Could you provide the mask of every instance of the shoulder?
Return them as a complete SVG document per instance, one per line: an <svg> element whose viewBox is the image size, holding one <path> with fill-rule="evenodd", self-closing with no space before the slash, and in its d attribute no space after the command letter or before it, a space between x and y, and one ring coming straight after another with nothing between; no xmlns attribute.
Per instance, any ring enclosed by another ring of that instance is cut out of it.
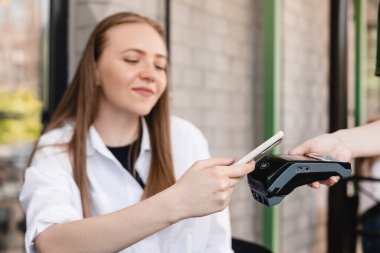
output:
<svg viewBox="0 0 380 253"><path fill-rule="evenodd" d="M38 142L38 146L41 147L47 145L64 144L68 143L71 139L73 134L74 128L74 124L70 123L67 123L62 126L58 128L54 129L51 130L43 134L40 138Z"/></svg>
<svg viewBox="0 0 380 253"><path fill-rule="evenodd" d="M171 138L172 142L173 158L175 166L180 171L177 171L177 175L181 175L184 171L182 171L183 168L187 168L197 160L201 160L209 158L210 154L209 155L208 143L206 139L200 130L193 124L186 120L173 116L171 118Z"/></svg>
<svg viewBox="0 0 380 253"><path fill-rule="evenodd" d="M190 122L186 120L176 116L171 116L170 122L171 124L171 128L172 138L178 138L180 137L188 139L192 139L194 138L198 139L202 139L206 140L200 129Z"/></svg>
<svg viewBox="0 0 380 253"><path fill-rule="evenodd" d="M63 157L67 157L67 145L70 141L72 137L74 128L73 124L68 123L58 128L49 131L43 134L40 138L37 144L36 150L33 156L33 162L32 164L41 159Z"/></svg>
<svg viewBox="0 0 380 253"><path fill-rule="evenodd" d="M186 120L182 119L178 117L172 116L171 119L171 134L172 150L175 173L177 179L196 161L206 159L210 157L208 146L208 142L200 130L193 124Z"/></svg>

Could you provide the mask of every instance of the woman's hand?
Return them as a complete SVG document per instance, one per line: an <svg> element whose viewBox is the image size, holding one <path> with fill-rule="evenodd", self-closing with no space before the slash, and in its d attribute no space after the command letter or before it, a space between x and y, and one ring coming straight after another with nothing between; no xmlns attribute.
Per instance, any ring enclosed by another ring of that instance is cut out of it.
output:
<svg viewBox="0 0 380 253"><path fill-rule="evenodd" d="M302 155L310 153L316 153L322 156L328 155L338 160L349 161L352 159L352 153L343 140L339 135L339 131L332 134L325 134L308 140L288 152L291 154L298 154ZM320 183L324 184L328 186L332 186L339 181L339 176L332 176L327 180L319 182L314 182L310 184L311 187L317 189L320 187Z"/></svg>
<svg viewBox="0 0 380 253"><path fill-rule="evenodd" d="M172 195L172 217L174 217L174 221L190 217L194 217L206 215L220 211L227 207L230 202L231 195L236 184L241 181L242 178L254 169L255 162L253 161L246 164L238 165L235 164L231 165L234 161L234 159L228 158L213 158L195 162L187 172L180 178L176 184L171 187Z"/></svg>

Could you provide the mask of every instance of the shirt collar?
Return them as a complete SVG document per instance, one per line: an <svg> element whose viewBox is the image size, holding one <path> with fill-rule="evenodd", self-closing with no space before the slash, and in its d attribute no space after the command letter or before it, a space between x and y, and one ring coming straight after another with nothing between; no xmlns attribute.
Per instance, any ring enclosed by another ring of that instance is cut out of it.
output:
<svg viewBox="0 0 380 253"><path fill-rule="evenodd" d="M92 125L89 130L89 132L87 140L87 154L88 156L92 155L97 151L104 155L105 156L110 158L113 157L113 156L106 146L104 142L94 126L95 125ZM142 134L141 149L140 154L146 151L150 151L151 147L150 146L150 136L145 118L141 118L142 128Z"/></svg>

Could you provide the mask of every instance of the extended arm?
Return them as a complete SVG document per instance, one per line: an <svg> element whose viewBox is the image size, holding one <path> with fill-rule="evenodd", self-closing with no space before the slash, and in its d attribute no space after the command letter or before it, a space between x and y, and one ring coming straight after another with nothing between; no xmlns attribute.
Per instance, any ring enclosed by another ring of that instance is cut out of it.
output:
<svg viewBox="0 0 380 253"><path fill-rule="evenodd" d="M352 158L359 157L365 157L379 155L380 153L380 120L375 122L354 128L349 129L341 130L335 133L334 133L337 137L341 139L343 143L347 146L351 153Z"/></svg>
<svg viewBox="0 0 380 253"><path fill-rule="evenodd" d="M39 252L112 252L119 251L164 228L184 218L201 216L223 210L228 205L233 188L241 179L245 175L254 169L254 161L248 164L228 166L234 160L228 159L214 158L195 163L180 179L175 185L137 204L109 214L51 226L41 233L36 240L36 246Z"/></svg>
<svg viewBox="0 0 380 253"><path fill-rule="evenodd" d="M340 130L331 134L325 134L306 141L290 151L293 154L303 154L315 152L323 155L327 154L339 159L346 160L348 161L356 157L361 157L372 156L380 154L380 121L376 121L376 122L353 128L349 129Z"/></svg>
<svg viewBox="0 0 380 253"><path fill-rule="evenodd" d="M166 227L180 219L180 215L175 214L171 208L170 202L175 191L170 188L135 205L109 214L61 224L54 225L48 228L39 235L36 240L36 247L39 252L117 252L150 235Z"/></svg>

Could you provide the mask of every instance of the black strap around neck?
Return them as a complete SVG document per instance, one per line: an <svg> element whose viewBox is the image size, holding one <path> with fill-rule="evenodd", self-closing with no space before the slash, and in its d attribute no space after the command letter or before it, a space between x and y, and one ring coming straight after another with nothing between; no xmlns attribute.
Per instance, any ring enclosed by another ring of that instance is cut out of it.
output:
<svg viewBox="0 0 380 253"><path fill-rule="evenodd" d="M132 175L142 188L143 189L145 188L145 184L141 178L137 170L133 169L134 164L135 163L128 158L132 156L131 155L130 152L134 152L131 149L131 145L126 145L128 146L116 147L111 147L107 146L107 147L111 152L119 161L126 170Z"/></svg>

